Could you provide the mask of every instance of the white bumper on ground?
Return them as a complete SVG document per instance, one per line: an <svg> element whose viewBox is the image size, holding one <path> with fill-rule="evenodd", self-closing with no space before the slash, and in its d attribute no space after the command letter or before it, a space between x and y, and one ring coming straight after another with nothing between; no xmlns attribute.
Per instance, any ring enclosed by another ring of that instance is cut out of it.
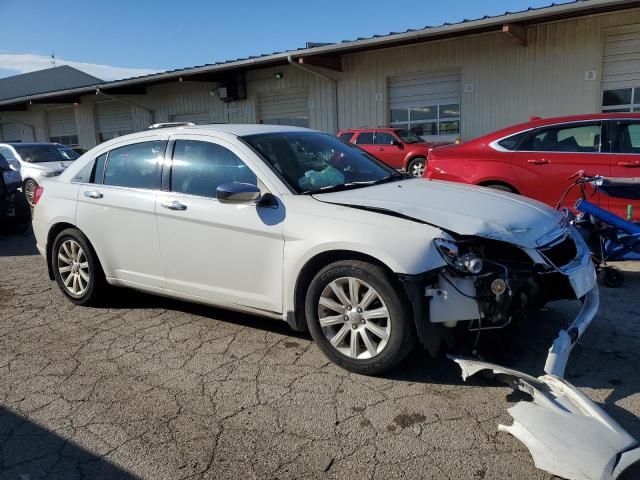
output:
<svg viewBox="0 0 640 480"><path fill-rule="evenodd" d="M537 467L558 476L571 480L627 480L633 478L628 468L640 461L640 443L623 429L603 410L575 387L563 379L568 358L572 349L596 315L599 304L598 286L593 284L584 296L581 310L568 328L561 331L550 348L545 365L546 374L538 378L507 368L474 359L450 357L461 366L463 379L482 371L488 371L513 388L531 395L532 402L521 401L508 410L514 420L511 426L499 425L499 430L512 434L527 446ZM584 288L590 281L588 276L584 276L587 283L577 289Z"/></svg>

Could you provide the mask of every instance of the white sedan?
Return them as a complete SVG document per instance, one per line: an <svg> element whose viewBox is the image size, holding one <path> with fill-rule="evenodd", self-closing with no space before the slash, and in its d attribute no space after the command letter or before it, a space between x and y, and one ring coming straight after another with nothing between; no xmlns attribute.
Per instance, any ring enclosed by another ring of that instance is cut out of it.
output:
<svg viewBox="0 0 640 480"><path fill-rule="evenodd" d="M9 163L12 169L19 171L21 175L23 192L29 205L33 207L35 190L41 182L43 177L58 175L80 156L75 151L64 145L56 143L19 143L0 143L0 153Z"/></svg>
<svg viewBox="0 0 640 480"><path fill-rule="evenodd" d="M553 298L583 298L583 308L572 325L558 336L548 360L547 371L561 376L569 352L597 311L598 299L594 268L585 244L561 214L533 200L479 187L409 178L391 169L356 147L327 134L295 127L251 125L171 126L116 138L93 148L58 177L50 178L34 192L34 229L40 253L46 257L49 273L69 300L80 305L93 304L107 293L110 284L285 320L296 330L308 330L324 353L337 364L356 373L376 374L390 368L405 358L417 341L435 352L454 329L479 331L502 328Z"/></svg>

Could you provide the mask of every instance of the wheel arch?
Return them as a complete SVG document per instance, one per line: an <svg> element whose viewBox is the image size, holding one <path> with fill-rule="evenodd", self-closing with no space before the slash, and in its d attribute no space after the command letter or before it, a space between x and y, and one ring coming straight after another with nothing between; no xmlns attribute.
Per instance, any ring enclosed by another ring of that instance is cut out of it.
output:
<svg viewBox="0 0 640 480"><path fill-rule="evenodd" d="M520 193L519 189L512 184L508 182L502 180L494 179L496 180L488 179L484 179L476 184L480 186L486 187L490 185L500 185L508 188L512 190L512 191L517 194L521 194Z"/></svg>
<svg viewBox="0 0 640 480"><path fill-rule="evenodd" d="M335 249L321 252L312 257L303 265L298 274L295 282L293 304L294 304L293 315L288 315L287 320L291 327L297 331L306 331L307 329L304 309L305 295L308 286L311 281L317 272L325 266L336 261L347 260L358 260L367 262L378 266L384 269L388 274L390 280L397 283L398 291L401 295L405 295L404 289L402 288L395 272L386 264L380 260L368 254L353 250L343 249Z"/></svg>
<svg viewBox="0 0 640 480"><path fill-rule="evenodd" d="M53 242L60 232L69 228L73 228L78 230L83 234L87 241L101 268L102 268L102 262L91 241L87 236L77 225L65 221L61 221L52 225L47 234L46 253L46 258L48 273L50 280L54 280L55 279L53 271L52 261L52 256Z"/></svg>

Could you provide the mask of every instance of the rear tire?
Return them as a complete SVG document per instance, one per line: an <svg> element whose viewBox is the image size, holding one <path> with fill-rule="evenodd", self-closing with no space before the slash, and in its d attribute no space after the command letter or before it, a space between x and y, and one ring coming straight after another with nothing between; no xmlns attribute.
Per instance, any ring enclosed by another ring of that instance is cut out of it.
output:
<svg viewBox="0 0 640 480"><path fill-rule="evenodd" d="M75 228L68 228L59 233L53 242L51 254L51 264L55 280L62 291L69 300L78 305L86 306L98 304L102 294L106 288L106 281L102 268L94 251L85 235L79 230Z"/></svg>
<svg viewBox="0 0 640 480"><path fill-rule="evenodd" d="M426 159L423 157L418 157L411 159L407 166L407 172L413 176L419 178L424 176L426 165Z"/></svg>
<svg viewBox="0 0 640 480"><path fill-rule="evenodd" d="M612 266L608 266L603 268L600 274L600 280L601 284L610 288L619 288L623 286L625 282L625 277L624 273L617 268Z"/></svg>
<svg viewBox="0 0 640 480"><path fill-rule="evenodd" d="M390 369L399 363L412 351L416 338L408 303L386 271L381 267L362 261L346 260L332 263L318 272L308 286L305 301L305 310L308 328L315 342L328 358L342 368L355 373L371 375L378 374Z"/></svg>

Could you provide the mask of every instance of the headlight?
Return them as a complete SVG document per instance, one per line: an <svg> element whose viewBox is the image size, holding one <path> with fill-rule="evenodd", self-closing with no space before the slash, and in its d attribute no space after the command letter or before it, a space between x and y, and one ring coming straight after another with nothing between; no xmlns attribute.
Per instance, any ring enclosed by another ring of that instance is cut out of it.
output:
<svg viewBox="0 0 640 480"><path fill-rule="evenodd" d="M483 270L483 262L481 257L473 252L465 251L465 247L455 242L444 239L435 239L434 242L436 248L446 263L457 271L461 273L477 275Z"/></svg>

